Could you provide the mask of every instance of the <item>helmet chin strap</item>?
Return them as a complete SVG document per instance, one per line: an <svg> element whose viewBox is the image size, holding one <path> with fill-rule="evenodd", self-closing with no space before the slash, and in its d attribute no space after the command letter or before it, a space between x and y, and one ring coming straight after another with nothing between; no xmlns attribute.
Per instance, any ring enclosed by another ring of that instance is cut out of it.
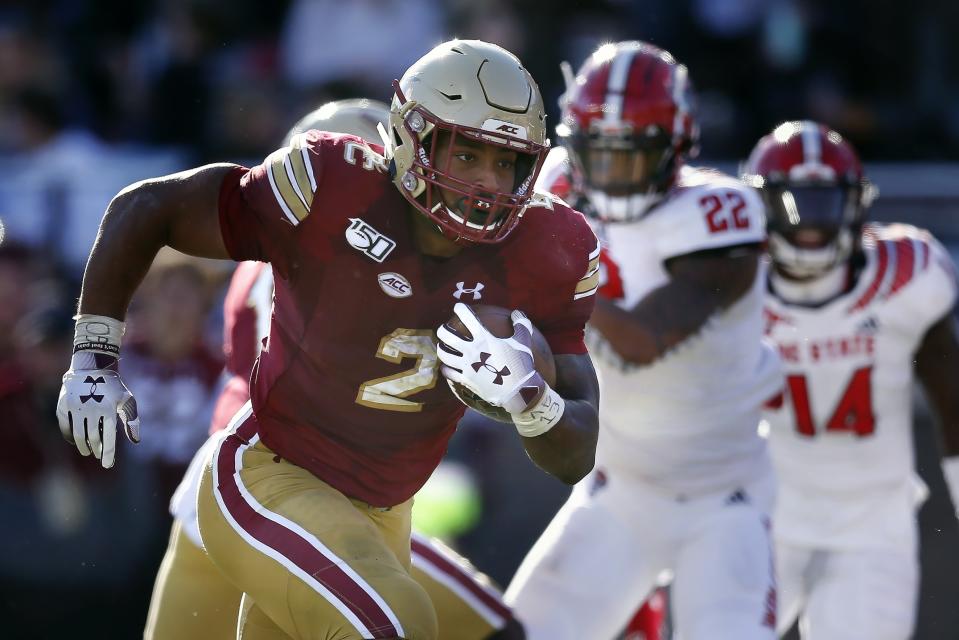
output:
<svg viewBox="0 0 959 640"><path fill-rule="evenodd" d="M599 217L604 220L619 222L635 220L641 217L662 199L662 194L656 193L635 194L623 197L613 197L601 191L589 189L587 193L590 203L594 208Z"/></svg>
<svg viewBox="0 0 959 640"><path fill-rule="evenodd" d="M843 261L821 275L805 279L795 279L782 274L778 269L773 269L770 275L770 280L774 293L788 303L801 305L814 305L823 303L837 296L843 292L847 282L849 265L848 261Z"/></svg>

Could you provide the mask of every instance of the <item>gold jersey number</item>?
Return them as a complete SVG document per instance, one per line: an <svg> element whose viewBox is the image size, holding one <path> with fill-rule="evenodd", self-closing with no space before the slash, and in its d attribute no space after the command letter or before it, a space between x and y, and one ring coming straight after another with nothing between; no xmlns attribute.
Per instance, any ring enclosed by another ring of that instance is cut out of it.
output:
<svg viewBox="0 0 959 640"><path fill-rule="evenodd" d="M383 410L409 412L422 411L423 403L407 400L407 397L435 386L437 378L438 362L432 330L419 330L399 328L382 338L375 356L398 365L405 359L415 359L414 365L410 368L393 375L369 380L361 384L356 399L357 404Z"/></svg>

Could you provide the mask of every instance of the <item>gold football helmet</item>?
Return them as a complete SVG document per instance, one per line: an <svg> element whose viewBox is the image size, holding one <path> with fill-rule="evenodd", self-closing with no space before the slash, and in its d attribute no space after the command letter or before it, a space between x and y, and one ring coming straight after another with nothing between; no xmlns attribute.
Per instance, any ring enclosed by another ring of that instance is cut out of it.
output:
<svg viewBox="0 0 959 640"><path fill-rule="evenodd" d="M283 146L288 145L292 137L307 130L316 129L335 133L352 134L369 142L378 143L382 140L376 126L380 123L387 124L390 115L389 108L384 102L366 99L349 99L326 103L303 117L293 126L284 139Z"/></svg>
<svg viewBox="0 0 959 640"><path fill-rule="evenodd" d="M529 203L535 180L548 149L543 101L535 81L515 56L499 46L476 40L452 40L436 47L411 66L399 81L395 81L389 120L390 132L385 151L395 185L410 203L434 222L446 236L454 240L487 243L502 241L510 232ZM449 174L450 155L438 152L439 133L510 150L518 153L512 192L482 190ZM444 204L439 188L456 193L465 199L461 212L454 211Z"/></svg>

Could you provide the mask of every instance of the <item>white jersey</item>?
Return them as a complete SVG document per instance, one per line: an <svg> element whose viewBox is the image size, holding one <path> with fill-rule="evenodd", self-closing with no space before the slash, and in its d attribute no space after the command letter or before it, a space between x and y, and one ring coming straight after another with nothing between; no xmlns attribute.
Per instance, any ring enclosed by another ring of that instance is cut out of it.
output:
<svg viewBox="0 0 959 640"><path fill-rule="evenodd" d="M782 380L775 350L761 341L765 274L762 268L751 291L727 309L713 316L701 330L649 366L627 366L600 336L591 331L590 351L600 376L601 390L598 465L613 466L671 492L692 494L724 489L745 483L769 466L765 443L757 431L762 404L781 389ZM636 222L600 225L596 228L603 245L601 294L614 299L621 308L631 308L653 290L669 282L665 260L698 251L758 243L764 241L763 207L758 194L737 180L718 172L683 168L677 185L648 213ZM552 150L542 173L544 181L569 185L568 175L564 174L565 150ZM560 187L557 195L567 196Z"/></svg>
<svg viewBox="0 0 959 640"><path fill-rule="evenodd" d="M765 332L779 347L786 375L783 401L767 412L772 453L781 483L775 520L777 537L790 543L837 549L898 545L909 538L913 511L924 489L913 470L912 411L913 356L928 328L951 311L956 299L956 284L949 255L927 232L905 225L868 227L864 232L865 263L852 290L818 308L791 305L772 295L767 300Z"/></svg>

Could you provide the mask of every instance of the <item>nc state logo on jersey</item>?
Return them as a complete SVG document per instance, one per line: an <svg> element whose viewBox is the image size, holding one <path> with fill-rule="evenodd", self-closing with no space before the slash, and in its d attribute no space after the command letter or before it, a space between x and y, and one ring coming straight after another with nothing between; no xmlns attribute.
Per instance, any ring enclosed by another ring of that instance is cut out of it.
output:
<svg viewBox="0 0 959 640"><path fill-rule="evenodd" d="M351 246L378 262L382 262L395 247L396 242L375 230L371 225L358 218L350 218L350 225L345 232L346 239Z"/></svg>

